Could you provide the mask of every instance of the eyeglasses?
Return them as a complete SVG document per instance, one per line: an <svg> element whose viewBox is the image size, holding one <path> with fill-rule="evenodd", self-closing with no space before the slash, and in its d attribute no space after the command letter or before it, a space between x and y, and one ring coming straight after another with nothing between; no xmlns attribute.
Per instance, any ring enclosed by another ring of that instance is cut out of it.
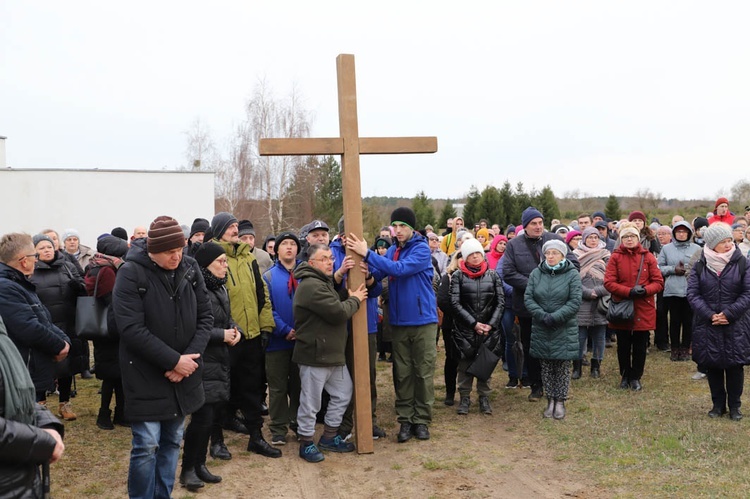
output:
<svg viewBox="0 0 750 499"><path fill-rule="evenodd" d="M310 260L315 260L323 262L334 262L335 260L336 259L332 256L323 256L321 257L312 259Z"/></svg>
<svg viewBox="0 0 750 499"><path fill-rule="evenodd" d="M21 262L27 258L32 258L32 257L36 260L40 259L39 258L39 253L33 253L35 254L24 255L22 258L18 259L18 262Z"/></svg>
<svg viewBox="0 0 750 499"><path fill-rule="evenodd" d="M622 238L620 239L629 239L633 238L637 239L639 237L637 236L632 234L628 234L620 237Z"/></svg>
<svg viewBox="0 0 750 499"><path fill-rule="evenodd" d="M571 239L574 240L582 240L582 236L575 236Z"/></svg>

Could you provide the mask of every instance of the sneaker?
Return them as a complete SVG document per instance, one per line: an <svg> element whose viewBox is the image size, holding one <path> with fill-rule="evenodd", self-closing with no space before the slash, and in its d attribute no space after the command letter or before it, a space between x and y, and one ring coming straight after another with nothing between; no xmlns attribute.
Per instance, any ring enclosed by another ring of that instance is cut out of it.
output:
<svg viewBox="0 0 750 499"><path fill-rule="evenodd" d="M506 389L514 389L518 388L518 378L515 378L511 377L505 386Z"/></svg>
<svg viewBox="0 0 750 499"><path fill-rule="evenodd" d="M271 444L273 445L280 446L286 445L287 441L286 436L284 435L273 435L271 440Z"/></svg>
<svg viewBox="0 0 750 499"><path fill-rule="evenodd" d="M325 458L323 454L313 442L309 442L308 444L300 443L299 456L308 462L315 463L323 461Z"/></svg>
<svg viewBox="0 0 750 499"><path fill-rule="evenodd" d="M67 421L72 421L77 419L77 415L73 412L71 404L69 402L59 403L59 416Z"/></svg>
<svg viewBox="0 0 750 499"><path fill-rule="evenodd" d="M318 444L319 448L323 450L327 450L335 452L344 453L353 452L355 448L354 444L345 441L339 434L334 437L329 439L330 438L320 437Z"/></svg>
<svg viewBox="0 0 750 499"><path fill-rule="evenodd" d="M386 438L386 432L382 429L376 425L373 425L373 440L376 440L380 438Z"/></svg>
<svg viewBox="0 0 750 499"><path fill-rule="evenodd" d="M353 435L351 432L346 432L348 433L339 433L339 435L344 442L348 442L352 439Z"/></svg>
<svg viewBox="0 0 750 499"><path fill-rule="evenodd" d="M528 378L522 378L521 381L522 387L525 388L529 388L531 387L531 383Z"/></svg>
<svg viewBox="0 0 750 499"><path fill-rule="evenodd" d="M699 371L698 371L691 376L691 379L696 380L701 380L706 378L706 374Z"/></svg>

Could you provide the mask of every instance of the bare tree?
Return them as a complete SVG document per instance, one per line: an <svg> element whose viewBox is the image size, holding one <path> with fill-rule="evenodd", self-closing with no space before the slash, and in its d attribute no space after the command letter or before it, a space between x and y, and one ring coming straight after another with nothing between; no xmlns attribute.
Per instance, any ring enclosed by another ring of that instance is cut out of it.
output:
<svg viewBox="0 0 750 499"><path fill-rule="evenodd" d="M212 138L210 128L199 117L194 120L189 129L183 132L187 138L187 142L185 154L186 158L186 170L213 170L219 160L218 153Z"/></svg>
<svg viewBox="0 0 750 499"><path fill-rule="evenodd" d="M736 210L739 211L743 207L750 204L750 183L747 179L743 179L734 184L731 189L731 200L733 204L737 205Z"/></svg>
<svg viewBox="0 0 750 499"><path fill-rule="evenodd" d="M290 197L296 170L305 162L305 157L279 156L258 156L258 145L261 138L295 138L308 137L310 133L310 113L303 107L299 93L293 88L288 97L282 101L276 99L266 85L265 81L261 81L256 87L253 97L246 106L247 124L250 130L249 136L251 160L255 167L250 187L251 191L247 193L249 198L259 198L265 201L268 225L274 234L281 228L284 218L285 202Z"/></svg>

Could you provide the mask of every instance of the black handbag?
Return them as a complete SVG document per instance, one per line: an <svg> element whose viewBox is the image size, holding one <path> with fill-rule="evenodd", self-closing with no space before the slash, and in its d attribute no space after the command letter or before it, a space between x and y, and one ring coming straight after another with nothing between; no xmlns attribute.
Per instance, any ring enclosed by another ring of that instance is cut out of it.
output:
<svg viewBox="0 0 750 499"><path fill-rule="evenodd" d="M110 337L107 324L108 306L102 299L96 297L98 286L99 275L97 272L93 296L81 296L77 297L75 331L78 337L84 340L94 340L109 339Z"/></svg>
<svg viewBox="0 0 750 499"><path fill-rule="evenodd" d="M489 380L499 361L499 356L489 349L483 341L478 350L477 355L473 361L466 370L467 374L471 375L483 381Z"/></svg>
<svg viewBox="0 0 750 499"><path fill-rule="evenodd" d="M618 301L612 299L610 300L606 315L607 320L612 323L624 323L631 322L635 319L634 305L633 300L629 298ZM637 276L635 282L635 284L637 287L642 270L645 256L642 254L641 260Z"/></svg>
<svg viewBox="0 0 750 499"><path fill-rule="evenodd" d="M606 316L608 312L611 299L611 295L606 295L598 298L597 303L597 311L601 314Z"/></svg>

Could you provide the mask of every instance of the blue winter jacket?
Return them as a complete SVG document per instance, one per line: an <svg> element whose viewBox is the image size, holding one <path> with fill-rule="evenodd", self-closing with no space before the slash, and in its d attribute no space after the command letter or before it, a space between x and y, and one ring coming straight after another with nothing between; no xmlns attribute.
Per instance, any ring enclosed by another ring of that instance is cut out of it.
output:
<svg viewBox="0 0 750 499"><path fill-rule="evenodd" d="M705 257L701 251L699 259L691 271L688 279L687 298L694 312L692 347L692 358L700 368L717 368L721 369L750 364L750 268L750 262L745 262L745 272L743 276L740 269L740 260L745 259L740 250L735 249L730 261L719 276L707 267ZM729 321L729 325L712 325L711 316L723 312Z"/></svg>
<svg viewBox="0 0 750 499"><path fill-rule="evenodd" d="M295 293L295 289L289 286L291 274L279 259L269 270L263 274L269 293L275 325L266 348L268 352L294 349L294 341L289 341L285 338L294 327L293 306L293 300ZM295 268L301 263L298 259L295 263Z"/></svg>
<svg viewBox="0 0 750 499"><path fill-rule="evenodd" d="M378 307L377 298L382 292L382 280L376 279L373 287L368 287L367 309L367 314L368 334L373 334L377 333L378 319ZM346 255L345 249L338 238L330 244L330 248L334 257L334 273L340 268ZM336 286L337 288L341 286L346 286L347 273L344 277L341 284ZM349 271L359 271L356 267ZM374 268L370 268L370 272L373 272Z"/></svg>
<svg viewBox="0 0 750 499"><path fill-rule="evenodd" d="M10 338L16 346L22 358L27 365L37 391L53 390L55 375L55 356L65 347L65 343L72 343L67 335L53 323L49 311L41 302L35 291L36 287L19 271L0 262L0 315L4 321Z"/></svg>
<svg viewBox="0 0 750 499"><path fill-rule="evenodd" d="M398 259L394 256L399 246L395 245L390 247L385 255L381 256L369 249L365 260L374 270L376 281L380 281L384 276L390 276L389 285L389 314L390 323L395 326L418 326L437 323L437 308L435 292L432 285L434 271L431 261L431 253L426 239L417 232L400 248Z"/></svg>

